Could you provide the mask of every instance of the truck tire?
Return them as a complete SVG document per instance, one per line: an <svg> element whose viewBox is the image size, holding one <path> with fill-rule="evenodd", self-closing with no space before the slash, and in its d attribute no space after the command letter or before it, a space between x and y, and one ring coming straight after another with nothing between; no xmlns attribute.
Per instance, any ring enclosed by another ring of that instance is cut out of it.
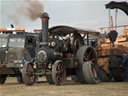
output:
<svg viewBox="0 0 128 96"><path fill-rule="evenodd" d="M21 76L20 77L16 77L18 82L18 83L23 84L23 80Z"/></svg>
<svg viewBox="0 0 128 96"><path fill-rule="evenodd" d="M6 76L4 75L0 75L0 84L4 84L6 80Z"/></svg>
<svg viewBox="0 0 128 96"><path fill-rule="evenodd" d="M106 73L102 67L99 67L98 69L98 73L99 79L103 82L110 82L112 78L111 76Z"/></svg>
<svg viewBox="0 0 128 96"><path fill-rule="evenodd" d="M51 73L50 75L46 75L46 80L47 80L49 84L54 84Z"/></svg>
<svg viewBox="0 0 128 96"><path fill-rule="evenodd" d="M83 67L82 66L84 77L85 79L88 84L97 84L99 82L99 78L96 70L94 64L90 61L86 62L84 62Z"/></svg>
<svg viewBox="0 0 128 96"><path fill-rule="evenodd" d="M79 78L80 83L85 83L86 85L87 81L86 83L86 78L84 76L82 67L83 67L84 62L92 61L95 65L97 63L97 59L95 50L91 47L89 46L83 46L79 48L76 54L76 56L78 60L78 68L76 68L76 72L77 78ZM85 57L89 55L90 57L85 60Z"/></svg>

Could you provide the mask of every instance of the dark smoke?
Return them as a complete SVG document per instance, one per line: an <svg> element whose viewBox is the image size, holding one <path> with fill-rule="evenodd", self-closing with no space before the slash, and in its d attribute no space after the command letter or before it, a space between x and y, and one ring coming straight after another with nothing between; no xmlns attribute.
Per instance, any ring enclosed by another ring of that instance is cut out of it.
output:
<svg viewBox="0 0 128 96"><path fill-rule="evenodd" d="M16 11L18 11L22 10L23 15L24 15L28 16L31 20L35 20L40 17L43 11L44 11L43 8L43 4L38 0L22 0L24 1L21 7L20 5L18 9L20 9ZM23 7L23 8L22 9L22 7Z"/></svg>
<svg viewBox="0 0 128 96"><path fill-rule="evenodd" d="M20 24L25 23L25 21L29 19L33 21L40 17L44 10L43 4L39 1L41 0L18 0L18 2L15 2L12 7L13 7L14 11L13 9L12 12L8 12L6 14L9 20L11 19L15 25L22 25ZM7 12L8 10L9 10L8 8Z"/></svg>

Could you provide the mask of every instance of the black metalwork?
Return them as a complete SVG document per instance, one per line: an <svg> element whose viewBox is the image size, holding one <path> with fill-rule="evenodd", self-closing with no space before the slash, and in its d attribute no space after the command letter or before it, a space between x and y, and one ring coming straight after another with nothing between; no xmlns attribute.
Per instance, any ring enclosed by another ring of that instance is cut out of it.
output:
<svg viewBox="0 0 128 96"><path fill-rule="evenodd" d="M118 2L112 1L104 6L106 6L106 8L112 9L116 9L114 8L120 9L126 13L128 16L128 3L126 2Z"/></svg>

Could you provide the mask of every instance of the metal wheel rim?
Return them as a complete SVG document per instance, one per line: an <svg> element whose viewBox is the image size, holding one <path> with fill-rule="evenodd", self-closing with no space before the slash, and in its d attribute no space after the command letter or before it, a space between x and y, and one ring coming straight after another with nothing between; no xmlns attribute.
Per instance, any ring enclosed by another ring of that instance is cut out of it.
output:
<svg viewBox="0 0 128 96"><path fill-rule="evenodd" d="M33 74L35 71L31 64L30 63L27 65L26 74L26 78L28 82L29 80L29 83L33 83L35 78L35 76Z"/></svg>
<svg viewBox="0 0 128 96"><path fill-rule="evenodd" d="M65 69L62 67L64 67L62 63L63 62L61 62L57 64L56 69L56 80L59 85L62 83L65 77Z"/></svg>

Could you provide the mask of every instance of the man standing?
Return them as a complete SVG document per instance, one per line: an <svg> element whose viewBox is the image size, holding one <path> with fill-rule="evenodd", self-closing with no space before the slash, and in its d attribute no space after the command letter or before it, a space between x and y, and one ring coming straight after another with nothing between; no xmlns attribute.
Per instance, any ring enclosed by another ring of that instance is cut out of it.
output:
<svg viewBox="0 0 128 96"><path fill-rule="evenodd" d="M125 69L125 82L128 82L128 55L125 51L125 53L123 53L123 57L124 57L122 64Z"/></svg>

